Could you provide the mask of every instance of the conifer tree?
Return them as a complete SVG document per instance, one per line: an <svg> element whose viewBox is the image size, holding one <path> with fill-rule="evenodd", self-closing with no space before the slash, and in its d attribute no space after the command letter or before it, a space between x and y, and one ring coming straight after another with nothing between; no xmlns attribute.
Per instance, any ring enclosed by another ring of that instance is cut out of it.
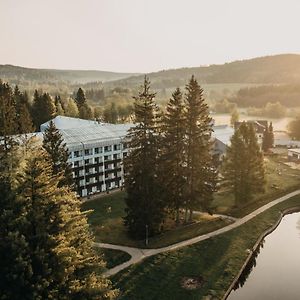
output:
<svg viewBox="0 0 300 300"><path fill-rule="evenodd" d="M228 187L233 191L236 205L239 206L252 199L255 193L264 192L265 178L265 173L263 155L259 146L253 125L248 123L243 122L235 132L231 139L231 145L228 147L222 168L222 172L224 179L224 186Z"/></svg>
<svg viewBox="0 0 300 300"><path fill-rule="evenodd" d="M61 99L60 95L56 95L55 97L54 104L55 102L56 114L58 116L63 116L65 114L61 100Z"/></svg>
<svg viewBox="0 0 300 300"><path fill-rule="evenodd" d="M274 135L272 122L270 122L269 129L269 142L270 148L274 147Z"/></svg>
<svg viewBox="0 0 300 300"><path fill-rule="evenodd" d="M135 119L135 126L131 128L127 137L130 150L128 157L125 160L124 168L126 172L125 177L125 186L127 193L125 201L127 206L126 211L125 224L128 228L131 235L135 238L144 238L147 231L150 236L158 233L161 229L161 225L164 218L164 203L161 198L161 187L158 178L159 169L158 164L159 131L157 125L157 119L158 111L157 106L154 101L155 94L150 92L150 81L145 77L144 83L142 89L136 97L134 97L135 101L134 107Z"/></svg>
<svg viewBox="0 0 300 300"><path fill-rule="evenodd" d="M269 126L267 125L263 135L262 146L263 151L267 152L269 149L273 147L274 143L274 136L272 123L271 121Z"/></svg>
<svg viewBox="0 0 300 300"><path fill-rule="evenodd" d="M179 88L177 88L172 95L172 98L169 100L164 117L163 130L164 132L162 140L162 154L160 167L163 181L165 186L166 196L169 207L175 210L177 224L179 221L179 209L183 207L184 203L186 178L186 171L185 164L186 160L185 145L185 123L183 96Z"/></svg>
<svg viewBox="0 0 300 300"><path fill-rule="evenodd" d="M187 218L187 211L189 208L190 214L189 218L191 221L192 217L193 209L200 207L205 210L209 210L209 204L213 197L213 193L216 189L216 170L211 152L211 143L212 121L209 115L209 109L203 97L203 91L196 80L193 75L186 87L185 103L186 109L185 115L186 121L186 152L187 158L186 162L187 170L186 176L187 180L187 191L185 204L186 212L186 220Z"/></svg>
<svg viewBox="0 0 300 300"><path fill-rule="evenodd" d="M16 111L18 127L18 133L22 134L27 133L34 132L34 128L32 119L30 111L31 107L29 102L28 95L26 92L21 93L16 85L14 92L14 96L16 104Z"/></svg>
<svg viewBox="0 0 300 300"><path fill-rule="evenodd" d="M26 159L24 170L18 178L15 195L18 203L22 203L22 207L26 210L22 215L24 219L18 229L19 236L15 237L16 241L25 245L21 250L22 255L15 258L17 262L21 261L23 268L11 268L10 272L1 275L7 282L9 278L15 279L13 287L10 283L9 288L22 292L18 295L14 294L13 299L89 299L113 299L117 292L110 289L110 282L102 277L100 273L104 266L103 262L93 251L93 241L89 230L85 213L80 212L80 202L68 186L59 187L60 175L53 175L47 152L37 149ZM1 286L5 293L13 292Z"/></svg>
<svg viewBox="0 0 300 300"><path fill-rule="evenodd" d="M37 131L38 130L40 129L40 125L48 121L54 117L56 112L54 103L51 97L48 93L41 94L36 90L35 90L32 108L32 113L34 125Z"/></svg>
<svg viewBox="0 0 300 300"><path fill-rule="evenodd" d="M78 108L75 102L71 97L68 101L67 105L65 109L65 115L67 116L76 118L79 117L79 113Z"/></svg>
<svg viewBox="0 0 300 300"><path fill-rule="evenodd" d="M48 153L51 160L52 169L54 174L63 174L61 181L60 180L60 185L66 185L73 186L73 178L71 168L67 161L69 156L68 150L66 147L66 143L64 143L63 138L61 134L52 121L50 121L49 125L43 134L43 147Z"/></svg>
<svg viewBox="0 0 300 300"><path fill-rule="evenodd" d="M86 104L86 97L84 92L82 88L80 87L77 92L75 99L75 101L78 107L79 110L80 108L81 107L85 104Z"/></svg>
<svg viewBox="0 0 300 300"><path fill-rule="evenodd" d="M76 103L78 108L79 114L79 118L84 119L92 119L93 117L93 112L91 108L88 104L86 100L86 97L84 91L80 88L79 88L76 95L75 100Z"/></svg>

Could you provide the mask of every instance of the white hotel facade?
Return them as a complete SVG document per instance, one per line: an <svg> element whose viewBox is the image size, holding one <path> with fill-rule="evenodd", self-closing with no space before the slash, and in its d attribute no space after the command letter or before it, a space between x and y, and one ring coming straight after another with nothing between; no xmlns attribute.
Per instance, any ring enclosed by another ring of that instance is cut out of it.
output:
<svg viewBox="0 0 300 300"><path fill-rule="evenodd" d="M69 157L68 161L71 166L77 192L80 197L84 197L95 194L108 191L123 186L124 180L123 158L127 156L128 151L125 138L129 129L132 127L132 124L110 124L61 116L58 116L52 120L57 128L60 132L69 151ZM221 156L225 153L226 148L235 129L225 125L214 126L214 131L212 137L214 141L214 154ZM50 121L41 125L41 133L43 133L48 126Z"/></svg>
<svg viewBox="0 0 300 300"><path fill-rule="evenodd" d="M124 182L124 173L122 161L127 154L128 149L126 147L125 137L132 124L112 124L100 123L93 121L79 119L60 116L58 116L52 120L62 135L69 151L69 157L68 161L72 168L73 177L75 181L77 192L80 197L83 197L117 188L122 186ZM43 132L49 125L50 121L41 125L41 132Z"/></svg>

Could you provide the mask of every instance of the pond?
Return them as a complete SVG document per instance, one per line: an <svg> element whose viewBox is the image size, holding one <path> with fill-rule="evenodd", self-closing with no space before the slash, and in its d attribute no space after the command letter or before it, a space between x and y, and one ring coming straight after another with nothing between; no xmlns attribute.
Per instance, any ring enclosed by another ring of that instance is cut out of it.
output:
<svg viewBox="0 0 300 300"><path fill-rule="evenodd" d="M265 117L261 117L249 116L244 114L240 114L240 121L255 120L265 120L272 121L274 130L279 131L283 131L287 130L287 127L292 118L288 117L276 119L267 118ZM231 115L229 114L212 114L211 116L215 121L215 125L219 125L230 124Z"/></svg>
<svg viewBox="0 0 300 300"><path fill-rule="evenodd" d="M300 299L300 213L295 213L284 216L280 224L271 234L266 237L259 247L241 276L235 290L232 290L227 300L235 300L239 299L244 300L261 300L278 300L293 300Z"/></svg>

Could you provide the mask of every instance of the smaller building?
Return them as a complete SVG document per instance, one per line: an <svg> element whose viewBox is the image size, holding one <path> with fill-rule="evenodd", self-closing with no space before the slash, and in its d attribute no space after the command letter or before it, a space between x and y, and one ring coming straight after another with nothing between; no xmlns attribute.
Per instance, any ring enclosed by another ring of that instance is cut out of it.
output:
<svg viewBox="0 0 300 300"><path fill-rule="evenodd" d="M288 160L291 161L296 162L300 162L300 149L288 149Z"/></svg>
<svg viewBox="0 0 300 300"><path fill-rule="evenodd" d="M254 127L258 141L259 144L262 144L263 137L264 133L268 126L268 121L266 120L249 120L245 122L252 124ZM234 126L235 130L239 128L239 126L244 122L235 122Z"/></svg>

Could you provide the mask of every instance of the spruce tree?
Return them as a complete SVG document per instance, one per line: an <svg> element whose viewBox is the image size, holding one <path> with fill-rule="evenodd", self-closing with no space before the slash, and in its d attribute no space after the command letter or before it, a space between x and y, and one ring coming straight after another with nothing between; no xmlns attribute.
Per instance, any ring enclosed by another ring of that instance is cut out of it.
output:
<svg viewBox="0 0 300 300"><path fill-rule="evenodd" d="M14 93L14 95L16 103L16 110L18 126L18 133L23 134L34 132L35 128L34 128L32 119L31 114L30 112L31 108L29 101L27 92L22 93L18 90L16 85L16 87Z"/></svg>
<svg viewBox="0 0 300 300"><path fill-rule="evenodd" d="M75 99L75 101L78 107L79 110L80 108L81 107L85 104L86 104L86 99L85 94L82 88L80 87L77 92Z"/></svg>
<svg viewBox="0 0 300 300"><path fill-rule="evenodd" d="M32 109L32 113L34 125L36 129L36 130L40 130L40 125L48 121L54 117L56 112L54 102L50 95L47 93L41 94L36 90L35 89Z"/></svg>
<svg viewBox="0 0 300 300"><path fill-rule="evenodd" d="M161 187L158 178L159 168L158 164L159 146L159 130L157 126L158 108L154 101L155 93L150 92L150 81L145 77L144 83L142 89L136 97L134 97L135 101L134 107L135 119L135 126L131 128L127 136L128 144L130 149L128 157L125 160L125 186L127 193L125 201L127 206L124 220L131 236L135 238L145 238L147 231L150 236L160 232L165 212L164 207L164 203L161 198Z"/></svg>
<svg viewBox="0 0 300 300"><path fill-rule="evenodd" d="M222 174L224 179L223 184L233 191L236 206L240 206L251 200L256 193L264 192L265 180L265 173L263 155L259 146L253 125L248 123L243 122L235 132L231 139L231 144L227 149L225 159L222 168Z"/></svg>
<svg viewBox="0 0 300 300"><path fill-rule="evenodd" d="M179 223L179 209L184 206L185 189L186 179L186 171L185 164L186 160L185 145L185 123L183 96L179 88L177 88L172 95L172 98L169 100L164 117L163 128L164 132L161 145L162 145L162 154L160 166L162 176L161 176L165 186L166 197L169 207L175 210L176 222Z"/></svg>
<svg viewBox="0 0 300 300"><path fill-rule="evenodd" d="M67 105L65 109L65 114L66 116L75 118L79 117L79 113L78 108L75 102L71 97L68 101Z"/></svg>
<svg viewBox="0 0 300 300"><path fill-rule="evenodd" d="M216 189L216 170L211 151L212 146L211 142L212 120L209 115L209 109L203 97L203 91L196 80L193 75L186 87L185 102L186 109L185 113L186 125L186 153L187 157L186 162L187 171L186 175L187 183L186 189L187 189L185 202L186 214L186 220L187 218L187 209L190 212L189 219L192 219L193 210L200 207L205 210L209 210L209 204L213 197L213 193Z"/></svg>
<svg viewBox="0 0 300 300"><path fill-rule="evenodd" d="M69 155L68 149L67 149L62 136L58 129L56 128L54 122L50 121L49 125L43 134L43 147L48 153L51 160L52 169L54 174L64 174L60 182L60 185L66 185L73 186L73 179L71 167L67 162Z"/></svg>
<svg viewBox="0 0 300 300"><path fill-rule="evenodd" d="M266 127L263 134L262 145L262 149L265 153L266 152L268 151L270 147L269 148L270 141L270 137L269 128L267 125Z"/></svg>
<svg viewBox="0 0 300 300"><path fill-rule="evenodd" d="M263 151L267 152L268 150L274 146L274 136L272 123L271 121L269 126L267 125L263 135L262 146Z"/></svg>
<svg viewBox="0 0 300 300"><path fill-rule="evenodd" d="M105 265L101 259L95 255L93 248L93 240L87 224L86 214L80 211L80 202L68 186L60 187L61 175L53 175L52 166L49 162L48 153L37 148L26 160L24 170L19 176L16 193L18 201L22 203L26 210L26 219L19 231L22 235L22 239L26 242L26 249L29 256L25 257L24 265L30 265L31 273L22 272L22 279L17 284L17 288L23 290L22 299L112 299L117 293L110 289L110 282L106 279L102 278L101 273Z"/></svg>
<svg viewBox="0 0 300 300"><path fill-rule="evenodd" d="M269 129L269 144L270 148L274 147L274 135L272 122L270 122Z"/></svg>
<svg viewBox="0 0 300 300"><path fill-rule="evenodd" d="M63 116L65 114L62 103L60 95L56 95L54 101L55 106L56 110L56 115L59 116Z"/></svg>

